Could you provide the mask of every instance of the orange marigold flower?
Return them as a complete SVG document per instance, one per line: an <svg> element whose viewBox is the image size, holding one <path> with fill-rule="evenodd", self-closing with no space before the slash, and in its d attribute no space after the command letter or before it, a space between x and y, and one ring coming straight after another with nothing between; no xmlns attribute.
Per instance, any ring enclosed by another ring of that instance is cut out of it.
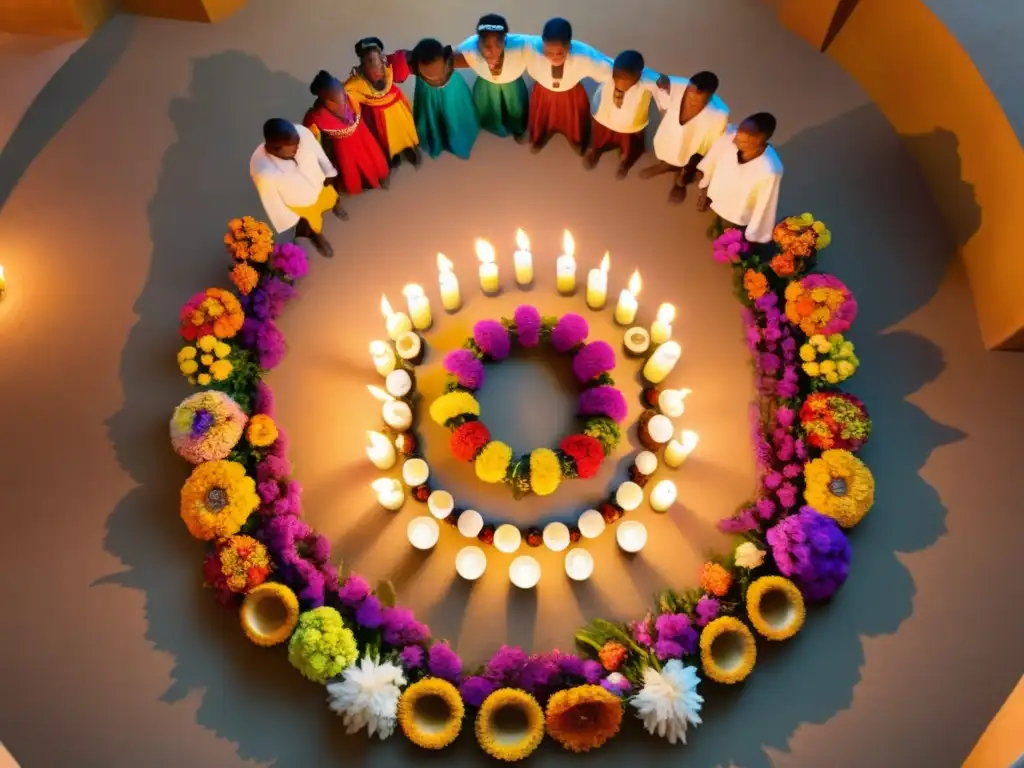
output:
<svg viewBox="0 0 1024 768"><path fill-rule="evenodd" d="M764 296L768 289L768 283L765 275L748 268L745 273L743 279L743 286L751 300L756 300Z"/></svg>
<svg viewBox="0 0 1024 768"><path fill-rule="evenodd" d="M732 583L732 578L729 572L723 567L717 563L709 562L703 566L700 579L700 585L704 591L718 597L723 597L728 593Z"/></svg>
<svg viewBox="0 0 1024 768"><path fill-rule="evenodd" d="M793 275L795 271L795 255L790 251L785 251L778 254L771 259L769 266L778 277L787 277Z"/></svg>
<svg viewBox="0 0 1024 768"><path fill-rule="evenodd" d="M602 646L599 652L599 659L604 669L609 672L614 672L618 670L627 658L628 654L628 649L619 642L609 641Z"/></svg>
<svg viewBox="0 0 1024 768"><path fill-rule="evenodd" d="M548 702L545 720L548 734L565 748L575 752L586 752L601 746L618 733L623 717L623 706L619 698L599 685L584 685L556 692Z"/></svg>
<svg viewBox="0 0 1024 768"><path fill-rule="evenodd" d="M259 274L253 267L246 263L240 262L234 266L230 274L231 281L236 287L242 295L249 295L257 286L259 279Z"/></svg>

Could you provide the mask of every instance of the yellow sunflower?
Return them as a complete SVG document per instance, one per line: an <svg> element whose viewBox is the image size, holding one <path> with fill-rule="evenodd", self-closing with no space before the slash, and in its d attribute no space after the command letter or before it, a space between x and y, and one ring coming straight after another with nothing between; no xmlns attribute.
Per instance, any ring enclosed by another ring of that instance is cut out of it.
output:
<svg viewBox="0 0 1024 768"><path fill-rule="evenodd" d="M737 618L729 616L723 616L709 623L702 631L700 638L701 659L704 672L707 677L720 683L729 684L739 683L751 673L756 661L756 645L754 637L749 628Z"/></svg>
<svg viewBox="0 0 1024 768"><path fill-rule="evenodd" d="M431 418L441 426L445 426L451 420L457 417L465 415L480 416L480 406L477 400L471 393L460 390L456 390L442 395L432 402L429 409Z"/></svg>
<svg viewBox="0 0 1024 768"><path fill-rule="evenodd" d="M830 449L823 452L821 457L806 463L804 471L806 486L805 497L807 504L819 512L836 520L841 527L849 529L861 521L873 504L875 485L871 472L861 460L847 450Z"/></svg>
<svg viewBox="0 0 1024 768"><path fill-rule="evenodd" d="M250 641L259 646L268 647L285 642L289 639L297 624L299 615L299 602L293 591L283 584L267 582L254 588L246 594L240 610L240 620L243 631Z"/></svg>
<svg viewBox="0 0 1024 768"><path fill-rule="evenodd" d="M557 454L550 449L542 448L530 452L530 485L534 493L540 496L548 495L554 492L560 484L562 479L560 462Z"/></svg>
<svg viewBox="0 0 1024 768"><path fill-rule="evenodd" d="M501 761L512 762L524 759L534 752L540 744L544 735L544 712L534 697L519 689L503 688L495 691L486 698L477 715L475 729L479 744L489 755Z"/></svg>
<svg viewBox="0 0 1024 768"><path fill-rule="evenodd" d="M408 739L421 748L437 750L446 747L454 741L461 730L465 709L460 693L450 682L437 678L427 677L406 688L401 696L398 707L398 719L401 729Z"/></svg>
<svg viewBox="0 0 1024 768"><path fill-rule="evenodd" d="M747 614L756 631L769 640L779 641L791 638L802 628L806 616L804 600L800 591L792 581L780 576L765 576L755 580L748 589L746 597Z"/></svg>
<svg viewBox="0 0 1024 768"><path fill-rule="evenodd" d="M238 532L247 519L260 506L254 480L246 474L245 466L237 462L218 460L197 465L182 487L180 514L190 533L198 539L205 540L231 536Z"/></svg>
<svg viewBox="0 0 1024 768"><path fill-rule="evenodd" d="M504 480L512 457L512 449L506 444L499 441L491 441L480 451L475 460L475 471L478 478L486 483L497 483Z"/></svg>
<svg viewBox="0 0 1024 768"><path fill-rule="evenodd" d="M584 685L556 692L549 700L546 712L547 733L565 748L575 752L586 752L602 746L618 733L623 717L622 702L618 697L598 685Z"/></svg>

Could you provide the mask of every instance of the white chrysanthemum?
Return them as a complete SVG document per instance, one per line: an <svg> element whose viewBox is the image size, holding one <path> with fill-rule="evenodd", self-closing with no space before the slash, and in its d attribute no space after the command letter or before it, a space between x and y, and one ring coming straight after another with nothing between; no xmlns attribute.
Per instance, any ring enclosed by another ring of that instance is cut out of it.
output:
<svg viewBox="0 0 1024 768"><path fill-rule="evenodd" d="M388 738L394 731L397 720L397 710L402 687L407 683L400 667L389 662L380 663L377 659L365 657L356 664L346 669L341 681L327 684L328 700L331 710L342 716L348 733L353 734L365 727L372 738L375 734L382 740Z"/></svg>
<svg viewBox="0 0 1024 768"><path fill-rule="evenodd" d="M700 681L695 667L687 667L679 660L673 659L666 663L660 672L650 668L644 670L644 686L632 700L632 704L648 732L666 739L673 745L678 741L686 744L686 731L689 724L696 726L702 723L699 714L704 698L695 692Z"/></svg>

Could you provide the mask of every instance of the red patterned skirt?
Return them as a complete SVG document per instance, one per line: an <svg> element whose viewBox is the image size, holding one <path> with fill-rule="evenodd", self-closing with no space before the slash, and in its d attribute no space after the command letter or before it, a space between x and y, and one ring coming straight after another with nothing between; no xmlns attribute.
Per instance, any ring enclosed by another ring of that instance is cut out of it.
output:
<svg viewBox="0 0 1024 768"><path fill-rule="evenodd" d="M575 146L583 146L591 120L590 104L585 90L581 83L566 91L552 91L536 83L532 89L530 98L529 129L531 143L537 143L554 133L561 133Z"/></svg>

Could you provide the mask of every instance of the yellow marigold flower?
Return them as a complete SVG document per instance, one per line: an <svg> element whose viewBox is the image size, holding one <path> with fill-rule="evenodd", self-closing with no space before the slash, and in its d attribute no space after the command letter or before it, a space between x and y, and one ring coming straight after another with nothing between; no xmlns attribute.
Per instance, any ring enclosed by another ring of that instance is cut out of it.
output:
<svg viewBox="0 0 1024 768"><path fill-rule="evenodd" d="M436 750L446 747L454 741L461 730L465 709L460 693L454 685L440 678L427 677L407 687L400 697L398 708L398 719L400 727L408 739L421 748ZM438 711L448 712L441 721L438 717Z"/></svg>
<svg viewBox="0 0 1024 768"><path fill-rule="evenodd" d="M844 379L850 377L855 371L855 367L849 360L840 360L837 364L837 373Z"/></svg>
<svg viewBox="0 0 1024 768"><path fill-rule="evenodd" d="M623 717L623 706L619 698L599 685L584 685L556 692L549 700L546 712L547 733L565 748L575 752L586 752L600 747L617 734Z"/></svg>
<svg viewBox="0 0 1024 768"><path fill-rule="evenodd" d="M825 360L820 363L819 369L822 374L835 373L837 368L836 363L831 360Z"/></svg>
<svg viewBox="0 0 1024 768"><path fill-rule="evenodd" d="M217 358L222 359L228 357L232 350L231 346L226 342L218 341L214 348L214 353Z"/></svg>
<svg viewBox="0 0 1024 768"><path fill-rule="evenodd" d="M810 295L813 301L817 303L824 303L828 296L828 289L823 287L818 287L810 290Z"/></svg>
<svg viewBox="0 0 1024 768"><path fill-rule="evenodd" d="M197 355L197 351L195 347L191 346L185 346L178 352L177 359L179 363L188 360L194 359Z"/></svg>
<svg viewBox="0 0 1024 768"><path fill-rule="evenodd" d="M204 354L200 356L200 363L205 366L209 366L213 364L214 360L213 355L209 354Z"/></svg>
<svg viewBox="0 0 1024 768"><path fill-rule="evenodd" d="M806 486L805 497L807 504L823 514L833 518L844 528L853 528L867 513L873 504L875 486L873 477L869 469L858 457L846 450L831 449L823 452L820 457L807 463L804 470Z"/></svg>
<svg viewBox="0 0 1024 768"><path fill-rule="evenodd" d="M208 353L212 352L218 341L218 339L213 334L208 334L199 338L196 345L204 352Z"/></svg>
<svg viewBox="0 0 1024 768"><path fill-rule="evenodd" d="M259 503L254 480L246 474L245 467L240 463L222 460L208 461L196 467L181 489L181 516L191 534L201 540L210 540L234 535L258 507Z"/></svg>
<svg viewBox="0 0 1024 768"><path fill-rule="evenodd" d="M810 343L804 344L800 347L799 352L800 359L805 362L813 362L816 358L816 352L814 347Z"/></svg>
<svg viewBox="0 0 1024 768"><path fill-rule="evenodd" d="M201 386L207 386L211 383L212 379L211 375L207 373L200 373L197 377L197 383Z"/></svg>
<svg viewBox="0 0 1024 768"><path fill-rule="evenodd" d="M193 359L188 359L180 363L179 367L182 373L187 376L194 374L198 369L198 363Z"/></svg>
<svg viewBox="0 0 1024 768"><path fill-rule="evenodd" d="M491 441L480 451L475 460L475 471L478 478L484 482L493 483L501 482L505 478L512 455L512 449L506 444L499 441Z"/></svg>
<svg viewBox="0 0 1024 768"><path fill-rule="evenodd" d="M210 365L209 371L215 381L224 381L228 379L233 371L233 366L230 361L221 359L214 362Z"/></svg>
<svg viewBox="0 0 1024 768"><path fill-rule="evenodd" d="M815 377L819 376L820 372L820 367L818 363L814 362L806 362L802 364L802 368L807 375L811 377Z"/></svg>
<svg viewBox="0 0 1024 768"><path fill-rule="evenodd" d="M230 274L231 281L242 295L248 295L257 287L259 280L259 274L250 264L241 261L235 265ZM250 258L256 254L250 251Z"/></svg>
<svg viewBox="0 0 1024 768"><path fill-rule="evenodd" d="M809 343L816 348L819 353L824 354L828 352L831 348L831 343L828 338L821 334L815 334L809 338Z"/></svg>
<svg viewBox="0 0 1024 768"><path fill-rule="evenodd" d="M535 494L543 496L553 493L559 486L562 479L560 462L556 453L550 449L542 448L530 452L530 486Z"/></svg>
<svg viewBox="0 0 1024 768"><path fill-rule="evenodd" d="M544 712L535 698L523 690L508 688L502 688L491 693L484 701L477 715L475 729L478 742L485 752L496 759L507 762L523 760L534 752L543 740L545 730Z"/></svg>
<svg viewBox="0 0 1024 768"><path fill-rule="evenodd" d="M756 643L750 629L737 618L730 616L723 616L712 621L701 631L700 644L702 665L705 675L711 679L724 684L734 684L742 681L751 673L756 662Z"/></svg>
<svg viewBox="0 0 1024 768"><path fill-rule="evenodd" d="M788 301L794 301L803 293L803 287L800 281L791 281L786 287L784 294L785 299Z"/></svg>
<svg viewBox="0 0 1024 768"><path fill-rule="evenodd" d="M833 371L833 372L824 373L824 377L827 383L832 384L837 384L839 381L839 377L837 373Z"/></svg>
<svg viewBox="0 0 1024 768"><path fill-rule="evenodd" d="M802 627L806 616L804 600L800 591L792 581L780 576L763 576L754 581L748 589L746 597L747 614L756 631L767 639L775 641L785 640L795 635Z"/></svg>
<svg viewBox="0 0 1024 768"><path fill-rule="evenodd" d="M248 424L246 434L248 442L255 447L261 448L270 446L278 439L278 430L273 420L267 414L257 414L252 417Z"/></svg>
<svg viewBox="0 0 1024 768"><path fill-rule="evenodd" d="M480 416L480 407L478 401L471 393L459 390L446 393L432 402L429 409L431 418L441 426L445 426L450 420L463 415Z"/></svg>
<svg viewBox="0 0 1024 768"><path fill-rule="evenodd" d="M284 584L269 582L255 587L246 594L240 612L240 621L244 632L250 641L257 645L265 647L281 644L289 639L297 624L299 615L299 603L295 594Z"/></svg>

